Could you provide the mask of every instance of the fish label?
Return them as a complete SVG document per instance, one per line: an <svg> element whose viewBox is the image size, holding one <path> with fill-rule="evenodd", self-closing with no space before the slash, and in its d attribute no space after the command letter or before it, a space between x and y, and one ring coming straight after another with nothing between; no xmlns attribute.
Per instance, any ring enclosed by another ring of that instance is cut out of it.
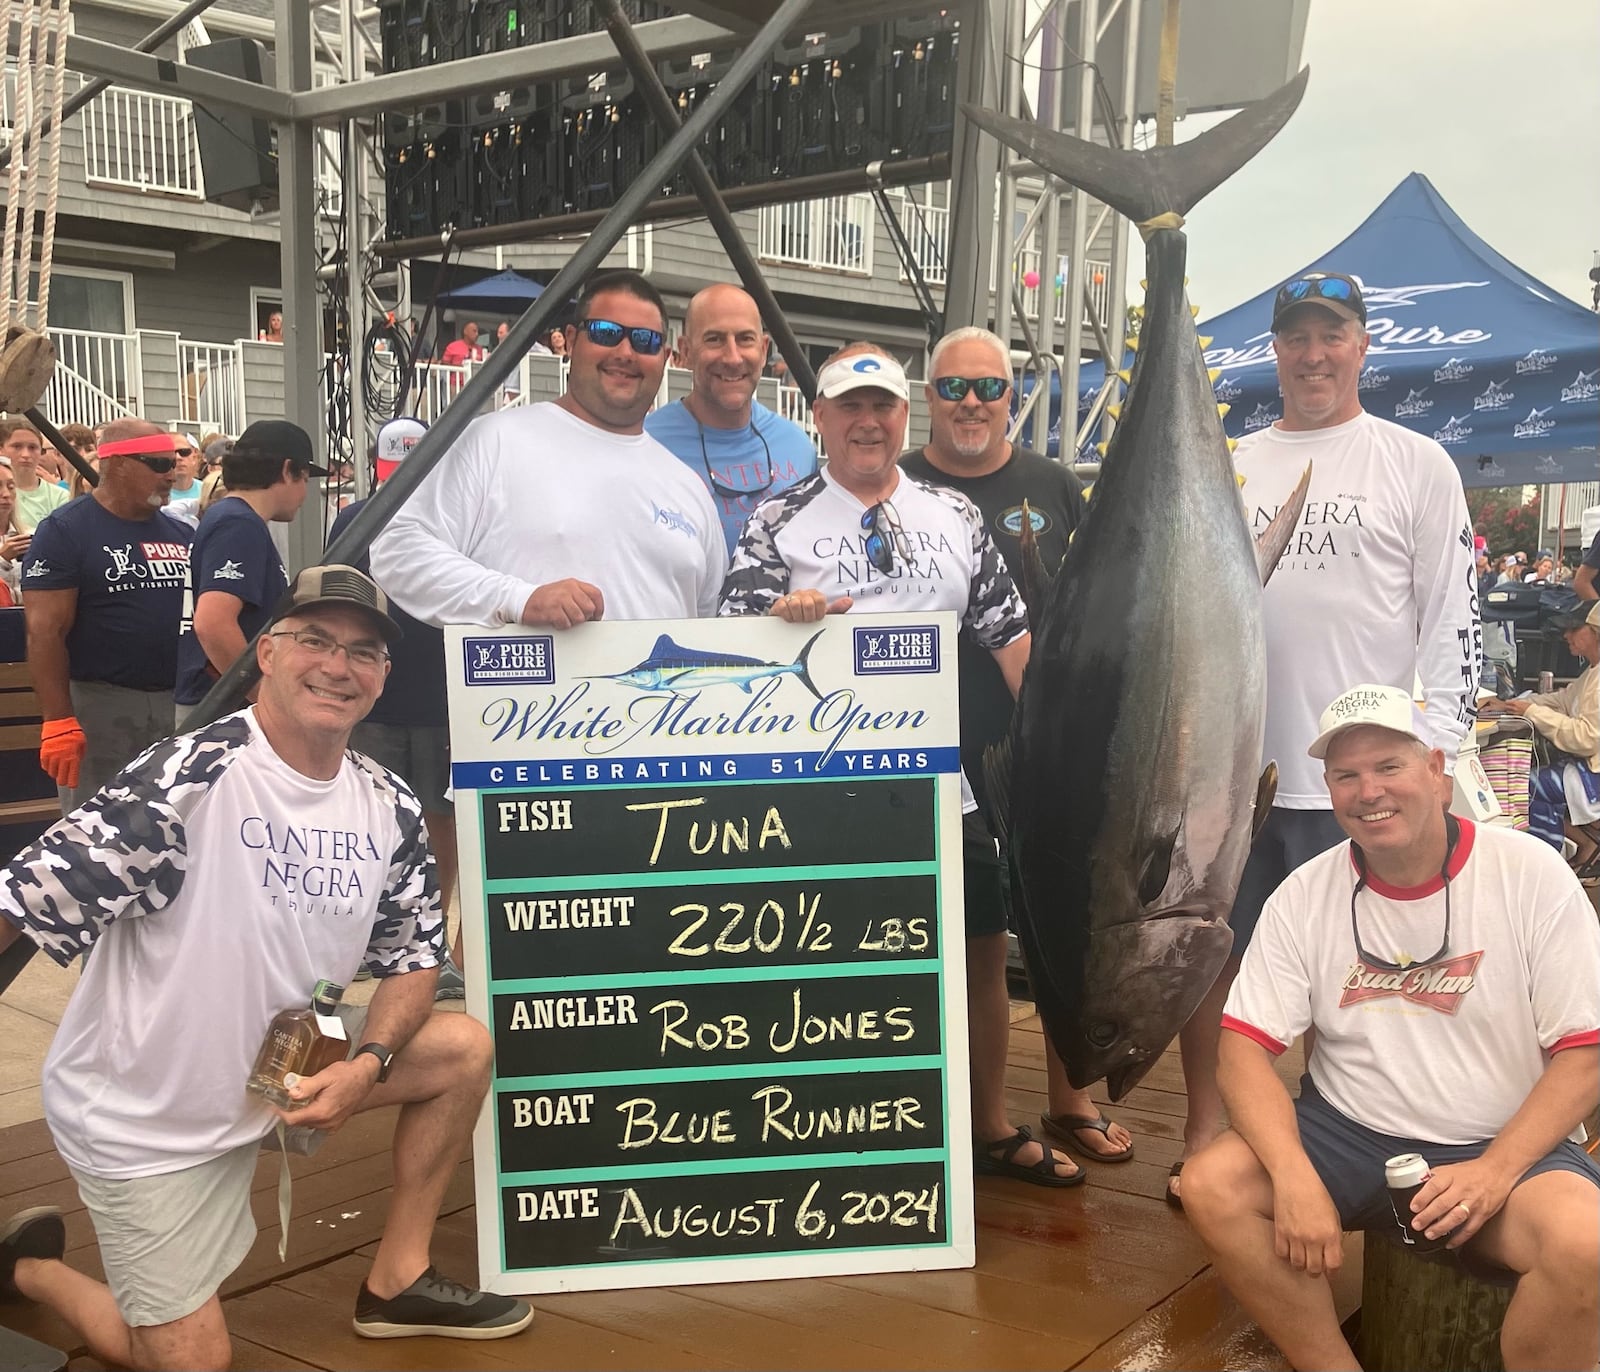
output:
<svg viewBox="0 0 1600 1372"><path fill-rule="evenodd" d="M939 635L937 627L932 625L912 625L886 628L858 627L853 630L855 675L874 676L892 674L926 674L939 672Z"/></svg>
<svg viewBox="0 0 1600 1372"><path fill-rule="evenodd" d="M539 636L467 637L464 641L465 664L464 683L469 686L548 685L555 682L555 660L553 640L548 634Z"/></svg>

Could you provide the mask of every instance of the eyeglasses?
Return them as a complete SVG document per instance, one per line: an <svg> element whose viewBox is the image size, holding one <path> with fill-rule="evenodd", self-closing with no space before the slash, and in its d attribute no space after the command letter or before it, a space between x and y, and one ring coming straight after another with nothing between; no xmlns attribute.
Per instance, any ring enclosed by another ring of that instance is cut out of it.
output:
<svg viewBox="0 0 1600 1372"><path fill-rule="evenodd" d="M1352 283L1342 277L1328 276L1307 276L1285 284L1278 291L1275 303L1275 311L1281 310L1293 304L1314 299L1325 299L1349 304L1359 301L1359 295Z"/></svg>
<svg viewBox="0 0 1600 1372"><path fill-rule="evenodd" d="M654 356L660 353L664 342L664 334L658 330L640 327L628 327L613 321L600 319L586 319L579 324L591 343L606 349L618 347L626 337L634 352L641 355Z"/></svg>
<svg viewBox="0 0 1600 1372"><path fill-rule="evenodd" d="M741 489L727 486L718 479L710 466L703 425L698 425L703 464L708 483L716 494L728 500L737 500L751 496L762 495L771 488L775 480L775 465L768 443L752 420L750 431L759 441L766 455L768 474L766 481L759 485Z"/></svg>
<svg viewBox="0 0 1600 1372"><path fill-rule="evenodd" d="M865 550L872 567L887 576L894 570L896 550L909 567L915 566L907 537L891 502L884 500L870 507L861 517L860 527L869 534L865 542Z"/></svg>
<svg viewBox="0 0 1600 1372"><path fill-rule="evenodd" d="M989 376L980 378L944 377L936 379L933 384L936 394L945 401L961 402L971 390L982 403L991 403L1000 399L1008 392L1011 383L1008 378Z"/></svg>
<svg viewBox="0 0 1600 1372"><path fill-rule="evenodd" d="M313 628L271 632L268 637L290 637L309 654L318 658L330 657L342 650L352 666L373 670L390 656L384 649L369 643L344 644Z"/></svg>

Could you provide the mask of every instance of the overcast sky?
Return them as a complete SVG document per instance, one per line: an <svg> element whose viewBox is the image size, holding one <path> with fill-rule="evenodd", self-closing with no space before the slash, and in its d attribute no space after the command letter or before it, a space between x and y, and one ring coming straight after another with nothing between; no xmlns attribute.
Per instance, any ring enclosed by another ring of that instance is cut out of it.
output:
<svg viewBox="0 0 1600 1372"><path fill-rule="evenodd" d="M1284 131L1250 164L1207 198L1189 217L1191 297L1204 317L1215 316L1285 278L1341 240L1411 171L1421 171L1477 234L1537 278L1588 305L1593 250L1600 248L1600 0L1312 0L1303 57L1313 70L1305 100Z"/></svg>

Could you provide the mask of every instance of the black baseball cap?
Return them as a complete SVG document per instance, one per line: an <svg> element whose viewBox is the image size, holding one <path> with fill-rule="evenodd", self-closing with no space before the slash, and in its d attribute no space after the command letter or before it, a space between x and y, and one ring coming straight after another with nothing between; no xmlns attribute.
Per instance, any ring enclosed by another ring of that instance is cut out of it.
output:
<svg viewBox="0 0 1600 1372"><path fill-rule="evenodd" d="M1275 296L1271 326L1271 332L1278 333L1284 316L1301 305L1317 305L1341 319L1358 321L1364 326L1368 319L1360 284L1352 277L1340 273L1308 272L1282 285Z"/></svg>
<svg viewBox="0 0 1600 1372"><path fill-rule="evenodd" d="M287 460L311 476L328 477L329 470L315 461L310 436L299 426L282 418L252 422L233 444L232 452L244 457L265 457Z"/></svg>
<svg viewBox="0 0 1600 1372"><path fill-rule="evenodd" d="M393 643L404 635L392 616L390 602L382 590L369 576L354 567L342 563L305 567L295 578L290 588L290 603L273 621L321 604L347 605L370 611L377 619L386 641Z"/></svg>

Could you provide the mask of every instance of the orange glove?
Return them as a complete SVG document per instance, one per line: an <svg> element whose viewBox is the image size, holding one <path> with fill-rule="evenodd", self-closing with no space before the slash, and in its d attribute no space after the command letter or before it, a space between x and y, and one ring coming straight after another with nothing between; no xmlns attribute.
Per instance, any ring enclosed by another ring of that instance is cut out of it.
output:
<svg viewBox="0 0 1600 1372"><path fill-rule="evenodd" d="M77 788L80 772L80 765L86 751L86 737L76 717L67 717L60 719L43 721L39 759L41 768L61 787L68 790Z"/></svg>

